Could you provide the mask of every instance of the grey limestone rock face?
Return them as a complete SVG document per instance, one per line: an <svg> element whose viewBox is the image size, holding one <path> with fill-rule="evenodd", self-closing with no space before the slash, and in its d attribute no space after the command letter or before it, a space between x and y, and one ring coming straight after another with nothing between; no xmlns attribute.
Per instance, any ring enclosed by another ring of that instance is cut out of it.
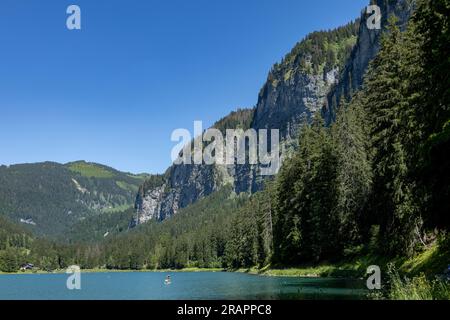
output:
<svg viewBox="0 0 450 320"><path fill-rule="evenodd" d="M380 42L382 33L386 30L390 16L395 15L398 19L398 24L404 29L414 8L415 0L376 0L375 4L381 8L382 17L381 18L381 29L369 29L367 25L368 14L363 11L361 15L361 22L357 42L338 80L336 85L330 91L323 109L323 115L327 124L333 123L336 117L336 110L343 98L349 100L353 94L363 86L364 77L370 62L376 55L380 48Z"/></svg>
<svg viewBox="0 0 450 320"><path fill-rule="evenodd" d="M313 75L301 72L296 74L288 80L281 79L277 79L267 82L264 87L260 96L255 113L254 124L254 129L279 129L282 137L285 138L296 137L301 124L309 121L316 112L320 110L324 103L331 86L335 84L339 71L335 68L324 76L320 75Z"/></svg>
<svg viewBox="0 0 450 320"><path fill-rule="evenodd" d="M219 170L215 166L199 165L173 165L168 171L165 176L165 180L161 185L145 190L141 189L136 198L136 207L137 214L133 225L144 223L152 219L161 221L170 217L177 213L180 208L183 208L199 199L216 191L223 185L225 180L223 175L226 170Z"/></svg>

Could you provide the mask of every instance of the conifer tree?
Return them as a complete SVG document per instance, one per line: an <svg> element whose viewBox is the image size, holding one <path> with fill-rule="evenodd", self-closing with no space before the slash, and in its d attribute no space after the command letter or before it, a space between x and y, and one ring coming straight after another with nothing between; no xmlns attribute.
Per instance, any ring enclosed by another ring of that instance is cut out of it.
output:
<svg viewBox="0 0 450 320"><path fill-rule="evenodd" d="M370 224L370 219L367 215L367 208L372 186L372 153L370 147L370 142L368 128L367 114L364 108L364 100L362 95L357 94L352 100L351 105L343 104L339 110L337 121L332 127L333 141L336 149L337 159L336 194L336 202L333 209L333 214L336 215L338 232L338 237L341 247L341 251L344 248L350 248L361 243L367 231Z"/></svg>
<svg viewBox="0 0 450 320"><path fill-rule="evenodd" d="M419 179L418 184L422 187L421 191L426 201L423 203L422 210L427 213L427 226L450 229L450 201L450 151L450 62L449 58L450 46L450 0L423 0L418 3L416 12L412 19L415 27L414 31L410 36L411 42L417 46L415 63L410 63L411 67L415 66L411 78L414 85L412 94L415 98L415 117L421 129L421 142L416 147L421 153L417 159L419 166L416 174Z"/></svg>
<svg viewBox="0 0 450 320"><path fill-rule="evenodd" d="M396 18L391 18L388 32L382 38L381 49L371 66L366 79L364 94L371 117L372 127L371 134L374 151L374 202L372 203L373 213L380 217L381 233L385 251L390 254L406 253L412 254L416 239L416 233L421 223L413 191L414 186L410 179L410 168L408 164L408 155L405 141L408 133L403 124L409 109L408 100L405 95L408 81L405 76L402 58L405 53L403 35L396 23Z"/></svg>

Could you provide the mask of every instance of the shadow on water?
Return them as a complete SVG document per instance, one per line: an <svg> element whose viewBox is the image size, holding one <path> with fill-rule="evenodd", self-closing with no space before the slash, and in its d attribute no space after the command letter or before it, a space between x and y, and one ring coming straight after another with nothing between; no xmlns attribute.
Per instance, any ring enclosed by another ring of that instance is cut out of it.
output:
<svg viewBox="0 0 450 320"><path fill-rule="evenodd" d="M362 280L347 279L311 278L279 278L271 286L267 287L266 286L268 294L258 295L252 296L248 294L247 298L252 299L285 300L361 300L366 299L367 291Z"/></svg>

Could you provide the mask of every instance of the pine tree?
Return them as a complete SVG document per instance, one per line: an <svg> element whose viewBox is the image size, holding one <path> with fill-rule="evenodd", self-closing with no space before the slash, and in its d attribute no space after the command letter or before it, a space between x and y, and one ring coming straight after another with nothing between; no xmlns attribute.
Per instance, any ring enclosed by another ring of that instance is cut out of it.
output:
<svg viewBox="0 0 450 320"><path fill-rule="evenodd" d="M284 164L277 181L276 204L276 216L274 228L274 254L273 259L275 263L294 264L336 257L339 249L335 240L337 236L337 216L333 215L333 208L336 201L336 173L337 161L335 149L328 129L324 127L323 119L317 113L311 126L304 124L300 138L298 152Z"/></svg>
<svg viewBox="0 0 450 320"><path fill-rule="evenodd" d="M418 184L422 186L422 194L426 201L422 208L427 215L426 223L428 227L450 228L450 204L448 200L450 196L450 71L449 53L450 49L450 0L420 0L416 12L412 19L415 27L410 37L410 41L421 48L417 50L416 58L410 65L415 67L411 76L414 85L412 88L415 106L415 117L420 125L422 139L416 149L422 152L417 158L418 167L416 173L419 178Z"/></svg>
<svg viewBox="0 0 450 320"><path fill-rule="evenodd" d="M342 249L359 245L362 241L364 236L367 232L370 224L370 220L367 216L366 212L372 186L372 155L369 136L367 114L364 108L364 100L362 95L356 95L352 100L351 105L343 104L339 110L337 122L332 126L332 133L337 155L336 198L333 214L337 216L338 240Z"/></svg>
<svg viewBox="0 0 450 320"><path fill-rule="evenodd" d="M384 244L383 248L390 254L405 253L409 254L413 252L417 231L421 223L414 196L414 185L411 181L406 142L408 135L404 125L410 106L405 94L408 82L404 72L404 63L402 58L405 54L403 36L396 22L396 18L391 18L388 32L382 38L381 49L371 66L366 81L365 97L370 111L372 126L371 134L374 151L374 201L372 205L374 214L380 217L382 240Z"/></svg>
<svg viewBox="0 0 450 320"><path fill-rule="evenodd" d="M18 251L13 248L7 248L6 250L0 251L0 271L7 272L9 273L18 271L19 267L18 256Z"/></svg>

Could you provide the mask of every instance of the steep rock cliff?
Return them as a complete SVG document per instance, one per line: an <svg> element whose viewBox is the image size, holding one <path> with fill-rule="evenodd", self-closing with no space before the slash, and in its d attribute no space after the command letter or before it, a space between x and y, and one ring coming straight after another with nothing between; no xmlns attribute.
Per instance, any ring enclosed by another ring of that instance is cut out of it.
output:
<svg viewBox="0 0 450 320"><path fill-rule="evenodd" d="M398 19L398 24L404 29L414 7L415 0L377 0L373 2L381 8L382 15L381 18L381 29L369 29L367 20L371 16L364 10L361 15L361 21L359 29L357 42L342 72L336 85L329 92L326 102L323 107L323 114L324 118L328 124L332 123L335 119L337 109L342 99L350 100L354 92L360 89L363 83L365 73L371 60L375 57L380 48L381 35L385 30L388 24L388 20L391 15L395 15Z"/></svg>

